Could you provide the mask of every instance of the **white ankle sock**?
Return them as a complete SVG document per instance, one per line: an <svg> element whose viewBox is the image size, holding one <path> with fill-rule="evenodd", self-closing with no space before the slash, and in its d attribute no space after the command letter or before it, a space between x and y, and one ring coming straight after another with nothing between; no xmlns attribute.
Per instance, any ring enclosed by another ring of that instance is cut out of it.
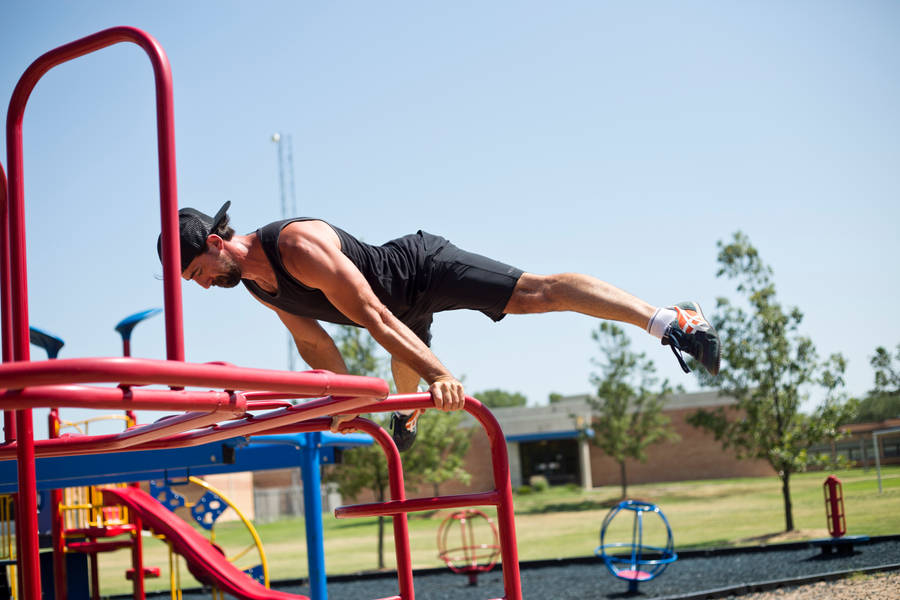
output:
<svg viewBox="0 0 900 600"><path fill-rule="evenodd" d="M657 309L650 321L647 329L650 334L662 340L662 338L668 325L677 318L677 314L672 308L661 308L663 307Z"/></svg>

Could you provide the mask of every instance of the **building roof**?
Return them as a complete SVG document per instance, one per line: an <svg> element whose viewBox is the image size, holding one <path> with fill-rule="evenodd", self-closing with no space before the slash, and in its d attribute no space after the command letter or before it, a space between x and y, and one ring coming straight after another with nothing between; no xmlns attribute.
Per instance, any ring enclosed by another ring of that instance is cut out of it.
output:
<svg viewBox="0 0 900 600"><path fill-rule="evenodd" d="M533 441L543 439L556 439L564 437L574 437L579 429L590 425L592 413L588 394L565 396L557 402L551 404L536 406L495 408L492 412L499 422L506 438L511 441ZM670 396L666 404L665 411L679 410L727 405L733 403L733 399L719 395L718 391L677 394ZM469 416L464 426L474 425L474 420Z"/></svg>

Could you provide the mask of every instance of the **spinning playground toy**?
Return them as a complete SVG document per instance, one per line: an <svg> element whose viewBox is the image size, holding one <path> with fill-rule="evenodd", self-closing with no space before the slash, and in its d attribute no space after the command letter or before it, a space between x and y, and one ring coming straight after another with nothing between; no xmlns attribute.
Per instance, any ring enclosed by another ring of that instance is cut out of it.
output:
<svg viewBox="0 0 900 600"><path fill-rule="evenodd" d="M439 556L453 572L468 575L469 585L477 585L477 577L479 573L491 571L495 565L500 553L499 534L493 522L484 512L474 509L467 509L450 514L440 525L437 538ZM449 539L451 535L460 540L458 545L450 546ZM490 543L485 543L485 532L491 536Z"/></svg>
<svg viewBox="0 0 900 600"><path fill-rule="evenodd" d="M159 43L145 32L131 27L114 27L69 43L42 55L29 66L14 89L7 114L8 186L0 168L0 302L3 333L0 372L0 406L4 411L5 439L0 449L0 461L15 461L15 477L9 483L15 493L15 531L18 598L40 599L41 587L36 490L62 488L46 473L54 460L84 468L92 454L107 457L120 453L152 461L153 453L174 450L188 454L191 449L264 434L319 434L329 429L332 415L429 408L433 405L429 394L392 395L382 379L336 374L324 371L293 372L239 367L223 363L205 364L185 363L180 276L172 79L168 60ZM132 42L146 51L153 68L156 95L166 344L166 361L126 357L30 360L22 125L27 101L39 79L55 66L120 42ZM406 499L400 455L389 434L370 420L358 418L343 424L345 430L360 430L371 435L387 456L390 484L390 501L336 508L337 518L383 515L393 518L399 593L389 600L413 600L414 594L407 512L486 505L496 506L506 600L522 599L506 443L496 419L479 401L467 396L464 407L485 430L490 443L494 488L480 493ZM308 598L270 590L233 566L208 541L191 536L182 521L136 486L103 489L105 502L128 507L129 522L123 531L132 535L126 542L139 566L141 530L147 528L163 533L201 579L220 590L241 599L291 599ZM173 411L180 414L150 424L134 426L119 434L73 435L35 441L31 409L68 407L119 411L152 410ZM324 599L324 564L310 564L311 597ZM56 599L64 598L67 583L61 561L54 561L53 576ZM305 485L318 491L318 460L301 465ZM144 598L145 568L137 567L133 575L133 598ZM307 530L307 551L310 557L322 549L321 532ZM120 481L135 481L135 473L128 473ZM153 384L169 387L147 389ZM292 406L292 399L306 400Z"/></svg>
<svg viewBox="0 0 900 600"><path fill-rule="evenodd" d="M674 562L677 558L675 551L671 529L663 513L656 505L634 500L626 500L621 502L608 513L603 522L600 534L600 545L595 550L595 555L600 556L611 574L628 582L628 593L637 593L639 582L652 580L663 573L670 563ZM631 535L631 542L605 542L609 527L620 513L632 516ZM652 546L644 544L645 516L655 516L665 528L666 537L665 546Z"/></svg>

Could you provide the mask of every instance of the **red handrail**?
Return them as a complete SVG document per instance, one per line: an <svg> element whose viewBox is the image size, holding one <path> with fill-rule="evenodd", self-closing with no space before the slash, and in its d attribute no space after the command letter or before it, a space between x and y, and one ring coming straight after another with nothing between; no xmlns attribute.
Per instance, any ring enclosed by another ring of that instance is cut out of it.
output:
<svg viewBox="0 0 900 600"><path fill-rule="evenodd" d="M116 43L133 42L145 50L153 66L156 90L161 222L163 235L164 304L166 312L167 358L175 360L184 359L179 258L179 243L177 235L177 199L174 140L174 120L171 70L165 53L157 41L145 32L129 27L114 27L80 39L45 53L28 67L14 89L7 114L6 128L9 176L7 205L3 215L3 232L9 234L3 254L10 262L0 261L4 268L9 267L9 278L0 282L10 290L11 298L2 308L11 309L9 320L4 316L4 353L11 350L3 359L25 361L30 359L24 208L22 125L27 100L38 81L50 69L60 64ZM19 523L22 542L20 561L23 567L23 593L26 598L40 597L38 556L32 414L29 410L20 410L16 416L20 493L16 506L22 519Z"/></svg>

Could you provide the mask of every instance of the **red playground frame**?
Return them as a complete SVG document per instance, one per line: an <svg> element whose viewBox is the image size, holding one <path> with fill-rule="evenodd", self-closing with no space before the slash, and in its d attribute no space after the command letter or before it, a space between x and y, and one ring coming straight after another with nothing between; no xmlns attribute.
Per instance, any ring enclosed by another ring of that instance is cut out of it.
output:
<svg viewBox="0 0 900 600"><path fill-rule="evenodd" d="M9 174L8 186L0 164L0 302L2 306L2 364L0 368L0 407L4 412L5 439L0 448L0 460L17 460L16 531L20 596L29 600L41 598L36 499L35 458L186 447L239 436L328 430L331 415L380 412L433 406L429 394L388 396L389 388L382 379L335 374L324 371L292 372L237 367L223 363L197 364L184 362L184 347L177 210L172 77L167 57L158 42L146 32L130 27L113 27L56 48L35 60L21 77L10 100L6 126ZM156 94L166 345L167 360L125 358L83 358L37 361L30 360L23 178L22 125L27 100L40 78L54 66L120 42L132 42L145 50L153 66ZM464 408L484 427L490 442L495 489L481 493L409 499L405 497L401 457L389 435L373 422L358 417L342 426L371 434L388 458L391 500L381 503L341 507L334 511L338 518L389 514L393 519L400 594L383 600L415 600L407 522L407 512L485 505L497 506L506 600L522 599L507 451L504 436L494 416L478 401L468 396ZM31 410L40 407L71 407L125 410L169 410L183 413L156 423L133 427L120 434L74 436L34 441ZM134 598L144 598L142 577L134 577ZM66 581L56 574L57 599L63 597ZM313 398L294 406L277 400ZM222 391L190 391L188 387L212 387ZM170 389L140 389L149 384L165 385ZM117 387L91 385L117 382Z"/></svg>

